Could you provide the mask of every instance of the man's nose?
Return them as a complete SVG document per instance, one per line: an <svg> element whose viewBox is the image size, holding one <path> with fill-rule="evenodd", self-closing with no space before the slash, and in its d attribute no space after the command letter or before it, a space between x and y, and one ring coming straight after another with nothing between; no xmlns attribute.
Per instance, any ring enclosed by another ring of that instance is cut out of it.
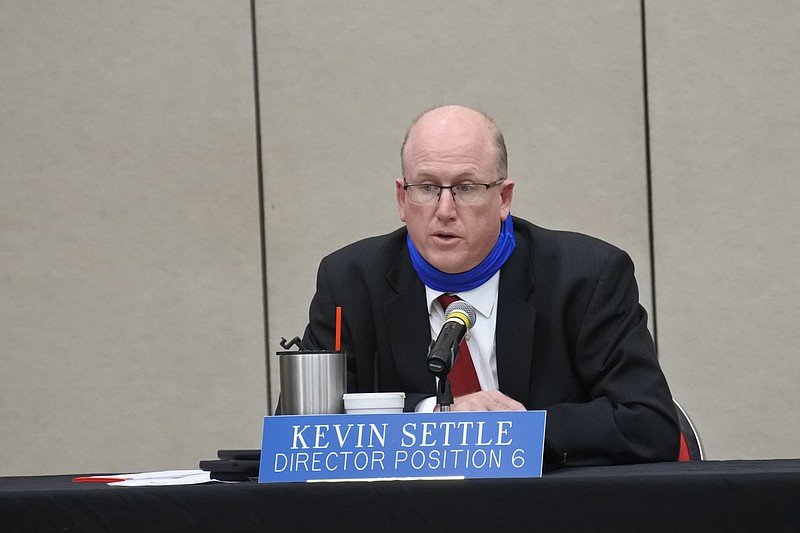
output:
<svg viewBox="0 0 800 533"><path fill-rule="evenodd" d="M437 215L443 217L451 217L455 215L456 209L456 205L455 196L452 189L441 189L437 205Z"/></svg>

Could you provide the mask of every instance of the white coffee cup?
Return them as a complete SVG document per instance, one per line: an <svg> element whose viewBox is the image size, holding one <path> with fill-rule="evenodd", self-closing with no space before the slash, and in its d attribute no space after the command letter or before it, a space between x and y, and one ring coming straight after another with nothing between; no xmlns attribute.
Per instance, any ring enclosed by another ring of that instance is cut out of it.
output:
<svg viewBox="0 0 800 533"><path fill-rule="evenodd" d="M405 401L405 392L380 392L378 393L345 393L343 397L345 412L349 414L369 414L392 413L402 413Z"/></svg>

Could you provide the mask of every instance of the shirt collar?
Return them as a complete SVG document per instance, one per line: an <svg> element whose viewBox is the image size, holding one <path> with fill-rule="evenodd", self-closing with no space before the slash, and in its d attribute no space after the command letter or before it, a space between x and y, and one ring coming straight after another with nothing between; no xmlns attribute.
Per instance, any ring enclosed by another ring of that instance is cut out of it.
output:
<svg viewBox="0 0 800 533"><path fill-rule="evenodd" d="M490 317L497 299L499 284L500 271L497 271L491 278L481 285L473 289L455 294L473 307L480 314L485 317ZM437 291L425 285L427 305L430 316L439 306L433 303L445 292Z"/></svg>

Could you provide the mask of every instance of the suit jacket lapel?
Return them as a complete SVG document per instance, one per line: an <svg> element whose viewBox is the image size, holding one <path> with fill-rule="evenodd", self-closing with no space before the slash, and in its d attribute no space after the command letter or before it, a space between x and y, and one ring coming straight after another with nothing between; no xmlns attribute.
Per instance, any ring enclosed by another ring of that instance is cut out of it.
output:
<svg viewBox="0 0 800 533"><path fill-rule="evenodd" d="M404 247L393 267L387 274L387 280L395 292L383 304L391 349L400 376L411 381L403 384L406 390L418 391L435 390L435 377L427 371L426 358L430 342L430 327L426 303L424 286L414 270L407 249Z"/></svg>
<svg viewBox="0 0 800 533"><path fill-rule="evenodd" d="M530 302L534 286L534 277L530 261L530 255L527 243L517 235L517 246L501 270L496 331L496 357L499 386L502 392L525 404L529 398L534 341L534 329L536 309Z"/></svg>

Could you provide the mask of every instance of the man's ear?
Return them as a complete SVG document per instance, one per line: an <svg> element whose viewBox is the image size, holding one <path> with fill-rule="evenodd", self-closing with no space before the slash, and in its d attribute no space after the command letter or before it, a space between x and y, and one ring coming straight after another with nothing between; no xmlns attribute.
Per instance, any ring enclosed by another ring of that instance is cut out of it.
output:
<svg viewBox="0 0 800 533"><path fill-rule="evenodd" d="M396 188L396 195L397 203L401 221L405 223L405 215L404 211L405 205L405 197L404 182L402 178L398 178L395 182Z"/></svg>
<svg viewBox="0 0 800 533"><path fill-rule="evenodd" d="M501 185L501 216L502 220L506 219L510 213L511 205L512 201L514 184L513 180L506 179Z"/></svg>

